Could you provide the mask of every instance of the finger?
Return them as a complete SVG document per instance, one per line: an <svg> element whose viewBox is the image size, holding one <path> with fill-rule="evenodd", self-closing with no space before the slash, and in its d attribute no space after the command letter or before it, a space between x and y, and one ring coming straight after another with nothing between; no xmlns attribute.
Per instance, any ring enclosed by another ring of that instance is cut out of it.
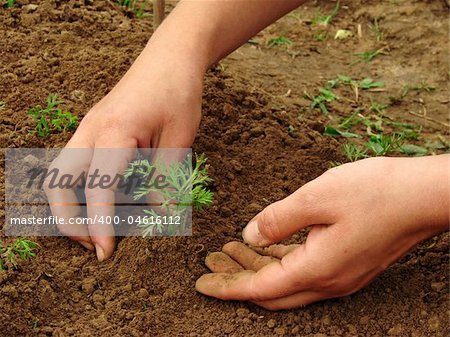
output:
<svg viewBox="0 0 450 337"><path fill-rule="evenodd" d="M114 178L123 173L134 154L136 148L130 147L134 143L126 142L119 143L120 148L105 148L111 142L97 142L95 148L89 171L89 182L85 190L87 205L87 215L90 220L88 228L91 239L95 246L97 257L99 261L103 261L111 256L115 247L115 234L112 220L115 214L115 193L119 180ZM101 179L105 179L103 184L101 184ZM99 177L95 179L92 177Z"/></svg>
<svg viewBox="0 0 450 337"><path fill-rule="evenodd" d="M224 245L222 251L236 261L247 270L257 271L270 263L280 260L267 256L262 256L257 253L246 245L240 242L234 241L235 242L230 242Z"/></svg>
<svg viewBox="0 0 450 337"><path fill-rule="evenodd" d="M64 235L72 239L77 241L89 250L95 250L89 235L87 227L83 224L70 223L70 219L74 219L80 216L81 210L78 199L73 188L76 186L67 187L53 186L50 176L46 181L44 188L53 215L63 219L63 223L58 222L58 230ZM86 172L91 159L92 153L90 149L78 149L67 147L61 151L56 159L52 163L48 172L55 172L57 179L62 179L63 176L72 177L74 182Z"/></svg>
<svg viewBox="0 0 450 337"><path fill-rule="evenodd" d="M272 245L268 247L260 248L262 247L252 247L253 250L262 255L275 257L279 259L281 259L288 254L294 250L301 246L301 245L297 244L287 245L279 244L275 244L277 245Z"/></svg>
<svg viewBox="0 0 450 337"><path fill-rule="evenodd" d="M276 299L264 301L254 301L252 302L268 310L272 310L273 311L277 310L292 309L306 306L307 305L328 298L326 294L316 291L305 291Z"/></svg>
<svg viewBox="0 0 450 337"><path fill-rule="evenodd" d="M244 270L241 265L240 265L235 261L227 255L221 252L215 252L208 255L205 260L206 265L212 272L217 273L224 273L231 274L243 271Z"/></svg>
<svg viewBox="0 0 450 337"><path fill-rule="evenodd" d="M261 247L269 245L278 242L291 236L300 230L314 224L328 224L333 217L333 208L325 205L324 195L321 180L317 179L307 184L286 198L270 205L253 218L245 228L242 234L244 241L252 246Z"/></svg>
<svg viewBox="0 0 450 337"><path fill-rule="evenodd" d="M299 247L299 249L289 255L288 261L273 262L268 264L257 272L249 270L232 274L218 273L206 274L199 278L196 283L196 290L203 294L225 300L238 300L265 301L287 296L302 291L309 291L311 286L311 278L306 275L308 269L303 267L304 261L297 254L302 254L305 247ZM305 278L303 278L299 271L305 270Z"/></svg>

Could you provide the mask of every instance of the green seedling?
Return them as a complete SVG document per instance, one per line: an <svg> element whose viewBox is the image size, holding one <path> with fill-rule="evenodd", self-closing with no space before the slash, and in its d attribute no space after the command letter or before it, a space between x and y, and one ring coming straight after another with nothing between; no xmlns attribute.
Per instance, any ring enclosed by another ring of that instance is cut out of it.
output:
<svg viewBox="0 0 450 337"><path fill-rule="evenodd" d="M192 156L187 156L184 162L175 162L171 164L166 164L162 162L151 163L147 160L137 160L131 163L124 174L125 179L129 179L133 175L137 175L147 182L137 188L133 194L133 199L138 200L147 196L152 193L156 193L161 200L159 208L163 214L169 214L172 218L181 217L178 227L172 223L164 223L151 221L147 221L148 218L157 218L161 216L154 210L143 210L148 217L138 225L143 231L143 236L148 236L152 235L156 232L163 233L165 224L167 227L167 235L173 235L177 234L179 230L183 231L185 227L188 208L192 206L199 210L212 204L214 194L205 187L213 180L207 174L206 157L202 154L196 157L195 166L191 165ZM152 181L148 182L148 178L154 170L165 176L167 187L163 189L156 189Z"/></svg>
<svg viewBox="0 0 450 337"><path fill-rule="evenodd" d="M393 135L386 135L380 134L376 135L372 135L366 145L369 150L376 156L382 156L390 154L400 149L400 148L404 143L404 138L403 134L394 133Z"/></svg>
<svg viewBox="0 0 450 337"><path fill-rule="evenodd" d="M324 131L324 135L333 136L333 137L340 136L348 138L361 138L361 136L357 134L350 132L341 130L337 128L330 126L326 126Z"/></svg>
<svg viewBox="0 0 450 337"><path fill-rule="evenodd" d="M356 144L354 143L345 143L347 144L343 144L342 149L344 154L347 158L349 161L353 162L358 160L363 159L368 157L366 149L362 148Z"/></svg>
<svg viewBox="0 0 450 337"><path fill-rule="evenodd" d="M409 156L424 156L428 154L428 149L425 148L421 146L419 146L412 144L403 144L400 148L400 152Z"/></svg>
<svg viewBox="0 0 450 337"><path fill-rule="evenodd" d="M37 133L41 137L45 137L54 131L59 131L74 130L78 125L78 118L72 114L59 108L60 104L65 103L59 99L57 95L50 94L47 99L47 107L44 108L38 105L28 111L27 114L33 117L36 124L35 130L31 133Z"/></svg>
<svg viewBox="0 0 450 337"><path fill-rule="evenodd" d="M375 88L380 88L384 87L384 82L380 81L378 82L374 81L370 78L365 78L358 83L359 88L364 89L362 90L367 90Z"/></svg>
<svg viewBox="0 0 450 337"><path fill-rule="evenodd" d="M38 246L38 244L32 241L24 239L17 239L13 244L4 246L0 241L0 270L17 269L18 265L18 260L27 260L32 257L35 257L36 255L34 251Z"/></svg>
<svg viewBox="0 0 450 337"><path fill-rule="evenodd" d="M424 81L421 82L413 85L408 85L403 88L401 95L401 97L405 97L409 92L410 91L428 92L428 93L435 90L436 88L433 86L429 84Z"/></svg>
<svg viewBox="0 0 450 337"><path fill-rule="evenodd" d="M137 18L142 18L144 15L144 11L146 6L148 2L148 0L141 1L139 5L138 0L117 0L118 4L123 7L127 10L129 10L135 14Z"/></svg>
<svg viewBox="0 0 450 337"><path fill-rule="evenodd" d="M338 127L342 129L343 129L347 130L356 125L362 122L364 118L360 113L361 109L357 109L349 116L342 120Z"/></svg>
<svg viewBox="0 0 450 337"><path fill-rule="evenodd" d="M376 101L371 101L370 110L375 113L379 115L379 114L383 114L383 112L391 105L387 104L383 104Z"/></svg>
<svg viewBox="0 0 450 337"><path fill-rule="evenodd" d="M383 39L384 35L381 29L380 28L378 18L375 18L373 22L374 23L370 23L369 26L374 33L376 38L376 41L379 42Z"/></svg>
<svg viewBox="0 0 450 337"><path fill-rule="evenodd" d="M270 46L287 45L291 45L293 42L287 38L283 36L279 36L279 37L269 40L268 45Z"/></svg>
<svg viewBox="0 0 450 337"><path fill-rule="evenodd" d="M323 32L319 31L314 34L314 39L319 42L321 42L325 41L327 35L326 32Z"/></svg>
<svg viewBox="0 0 450 337"><path fill-rule="evenodd" d="M351 65L358 64L356 63L364 62L366 63L370 62L378 56L382 54L385 54L384 49L385 48L383 48L373 51L369 51L360 53L356 53L354 54L358 59L352 62Z"/></svg>
<svg viewBox="0 0 450 337"><path fill-rule="evenodd" d="M7 8L12 8L14 6L15 0L7 0L6 4L4 6Z"/></svg>
<svg viewBox="0 0 450 337"><path fill-rule="evenodd" d="M317 108L317 107L321 110L324 115L328 115L329 113L326 103L332 102L333 101L339 99L339 97L333 93L333 92L330 87L326 87L324 88L320 88L319 90L320 94L316 96L312 96L305 92L304 97L311 100L312 102L310 108L313 109Z"/></svg>
<svg viewBox="0 0 450 337"><path fill-rule="evenodd" d="M366 78L360 81L355 80L347 76L341 75L337 75L339 76L335 79L329 80L327 83L328 87L334 88L340 85L341 84L359 88L363 90L367 90L375 88L380 88L384 87L384 82L380 81L377 82L372 80L371 78Z"/></svg>
<svg viewBox="0 0 450 337"><path fill-rule="evenodd" d="M338 14L340 7L340 3L341 2L337 1L336 5L332 12L328 15L322 15L320 9L317 12L315 16L312 20L312 24L326 26L330 24L335 16Z"/></svg>

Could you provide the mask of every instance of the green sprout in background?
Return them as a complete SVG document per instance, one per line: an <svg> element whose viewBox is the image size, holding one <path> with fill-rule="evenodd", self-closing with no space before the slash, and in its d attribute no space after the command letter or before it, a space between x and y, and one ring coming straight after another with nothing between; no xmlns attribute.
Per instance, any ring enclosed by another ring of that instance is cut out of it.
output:
<svg viewBox="0 0 450 337"><path fill-rule="evenodd" d="M157 195L161 201L161 205L157 207L161 214L153 209L143 211L149 217L144 217L144 220L137 226L143 229L143 236L148 236L152 235L156 232L163 233L165 225L167 228L165 234L174 235L184 231L186 226L189 207L192 206L201 211L205 206L211 205L213 200L213 193L205 187L213 180L208 176L205 155L196 155L195 167L191 165L192 157L190 154L182 163L177 161L170 164L159 161L155 163L150 163L147 159L142 160L138 159L130 163L128 168L123 175L125 179L131 178L134 174L148 182L140 186L133 192L133 197L136 201L152 193ZM155 188L153 182L147 180L155 170L166 178L167 187L160 189ZM179 225L167 223L147 221L148 218L159 218L162 213L173 218L178 216L181 220Z"/></svg>
<svg viewBox="0 0 450 337"><path fill-rule="evenodd" d="M60 104L65 103L56 96L58 95L50 94L47 99L47 107L44 108L38 105L28 111L28 115L33 117L34 121L36 124L35 128L31 133L36 133L41 137L47 137L51 132L56 131L74 130L78 125L78 118L72 114L59 108Z"/></svg>
<svg viewBox="0 0 450 337"><path fill-rule="evenodd" d="M4 246L0 240L0 270L6 270L10 269L15 270L18 266L18 261L19 259L24 261L36 256L34 251L38 246L38 244L32 241L25 239L17 239L13 244Z"/></svg>
<svg viewBox="0 0 450 337"><path fill-rule="evenodd" d="M271 48L271 46L286 45L291 45L292 43L293 42L289 39L283 36L279 36L279 37L269 40L268 44Z"/></svg>
<svg viewBox="0 0 450 337"><path fill-rule="evenodd" d="M124 8L132 12L136 15L137 18L141 18L145 15L144 11L146 6L149 1L147 0L140 1L140 3L139 4L137 0L117 0L117 3Z"/></svg>
<svg viewBox="0 0 450 337"><path fill-rule="evenodd" d="M334 17L338 14L340 7L340 3L341 2L337 1L336 5L332 12L328 15L322 15L320 9L317 12L315 16L312 20L312 24L326 26L330 24Z"/></svg>

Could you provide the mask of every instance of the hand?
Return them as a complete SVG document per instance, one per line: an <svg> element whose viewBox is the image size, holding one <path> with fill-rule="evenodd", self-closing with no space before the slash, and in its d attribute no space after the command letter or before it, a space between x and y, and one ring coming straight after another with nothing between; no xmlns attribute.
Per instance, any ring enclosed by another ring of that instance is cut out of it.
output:
<svg viewBox="0 0 450 337"><path fill-rule="evenodd" d="M144 51L127 73L111 92L89 111L82 121L78 129L51 167L60 169L60 174L70 174L77 177L84 173L92 174L95 169L99 169L99 175L108 175L112 177L123 172L127 166L128 152L136 148L185 148L190 147L195 137L201 117L201 107L203 72L193 70L192 62L185 64L177 58L170 59L167 55L153 55L149 49ZM59 226L60 231L91 250L95 250L100 261L111 256L115 247L114 232L112 226L97 224L86 226ZM86 188L87 208L88 217L92 219L96 216L114 216L114 185L110 190L95 188ZM71 206L78 203L74 190L49 189L47 185L46 191L53 214L66 219L79 216L80 208ZM124 149L122 152L104 150L112 148ZM92 149L81 153L73 149Z"/></svg>
<svg viewBox="0 0 450 337"><path fill-rule="evenodd" d="M294 308L324 299L344 296L355 292L366 285L419 242L448 228L449 220L449 155L421 158L372 158L334 168L307 184L285 199L268 206L252 220L243 231L244 241L253 246L260 247L254 250L241 243L232 242L225 245L222 252L210 254L205 262L213 273L202 276L196 283L196 289L204 294L226 300L248 300L270 310ZM270 246L309 226L313 226L304 244L287 246L281 245Z"/></svg>

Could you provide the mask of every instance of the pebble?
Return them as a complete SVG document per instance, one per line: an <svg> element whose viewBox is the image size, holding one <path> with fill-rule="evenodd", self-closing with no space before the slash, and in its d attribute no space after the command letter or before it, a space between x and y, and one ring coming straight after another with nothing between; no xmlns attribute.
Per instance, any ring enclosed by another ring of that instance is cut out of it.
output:
<svg viewBox="0 0 450 337"><path fill-rule="evenodd" d="M388 330L388 335L391 336L398 336L402 335L403 331L403 328L401 324L398 324Z"/></svg>
<svg viewBox="0 0 450 337"><path fill-rule="evenodd" d="M431 287L434 291L439 292L445 287L445 283L443 282L432 282L431 285Z"/></svg>
<svg viewBox="0 0 450 337"><path fill-rule="evenodd" d="M29 4L22 7L22 8L26 13L35 12L38 7L38 5L34 4Z"/></svg>
<svg viewBox="0 0 450 337"><path fill-rule="evenodd" d="M147 290L144 288L143 288L139 290L138 295L139 297L144 299L147 298L148 298L149 294Z"/></svg>
<svg viewBox="0 0 450 337"><path fill-rule="evenodd" d="M439 330L440 326L440 321L438 317L436 316L431 316L433 317L429 318L428 323L429 330L435 332Z"/></svg>
<svg viewBox="0 0 450 337"><path fill-rule="evenodd" d="M300 330L299 326L296 326L292 328L291 332L293 335L298 334Z"/></svg>
<svg viewBox="0 0 450 337"><path fill-rule="evenodd" d="M238 317L243 318L248 316L249 312L250 313L249 309L245 308L238 308L236 311L237 318Z"/></svg>
<svg viewBox="0 0 450 337"><path fill-rule="evenodd" d="M86 294L92 294L95 289L96 282L97 282L95 278L87 278L82 281L82 291Z"/></svg>
<svg viewBox="0 0 450 337"><path fill-rule="evenodd" d="M368 324L370 320L369 316L365 316L361 317L361 318L359 322L362 325L366 325Z"/></svg>
<svg viewBox="0 0 450 337"><path fill-rule="evenodd" d="M286 329L282 327L279 327L275 329L275 333L279 336L285 336L286 334Z"/></svg>
<svg viewBox="0 0 450 337"><path fill-rule="evenodd" d="M274 319L270 319L267 323L267 327L272 328L274 328L276 325L276 321Z"/></svg>

